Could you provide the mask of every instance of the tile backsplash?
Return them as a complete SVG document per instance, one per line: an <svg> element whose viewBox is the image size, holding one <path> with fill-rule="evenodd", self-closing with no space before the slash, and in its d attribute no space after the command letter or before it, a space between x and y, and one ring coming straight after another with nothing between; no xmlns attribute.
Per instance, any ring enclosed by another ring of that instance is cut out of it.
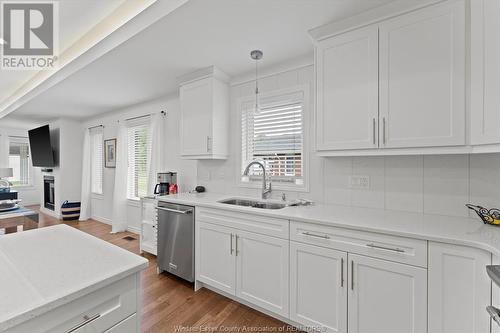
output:
<svg viewBox="0 0 500 333"><path fill-rule="evenodd" d="M327 158L324 162L324 202L328 203L364 207L368 207L443 215L464 216L469 215L469 211L464 205L470 202L489 207L500 207L500 154L482 154L480 155L445 155L421 156L353 157ZM349 175L366 175L370 177L370 189L352 189L349 185Z"/></svg>

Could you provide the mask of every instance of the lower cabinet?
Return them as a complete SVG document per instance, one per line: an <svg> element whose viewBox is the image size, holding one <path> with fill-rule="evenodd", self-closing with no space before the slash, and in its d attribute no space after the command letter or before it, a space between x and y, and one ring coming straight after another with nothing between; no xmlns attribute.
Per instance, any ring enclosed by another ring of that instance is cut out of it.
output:
<svg viewBox="0 0 500 333"><path fill-rule="evenodd" d="M290 319L305 326L320 328L322 332L334 332L343 333L347 332L347 253L340 251L291 241L290 246Z"/></svg>
<svg viewBox="0 0 500 333"><path fill-rule="evenodd" d="M428 291L429 313L429 328L428 333L490 333L490 320L486 308L491 303L491 282L486 272L486 267L491 261L491 254L485 251L464 246L459 246L448 244L429 242L429 287Z"/></svg>
<svg viewBox="0 0 500 333"><path fill-rule="evenodd" d="M490 333L490 319L485 307L491 304L492 288L485 267L491 263L491 253L470 247L391 236L302 223L292 221L288 230L286 223L273 223L262 218L254 222L249 215L211 211L196 215L196 280L277 315L279 319L287 318L305 329L333 333ZM500 297L495 290L493 305L500 306ZM289 234L291 239L285 238L283 234ZM269 230L275 234L264 234Z"/></svg>
<svg viewBox="0 0 500 333"><path fill-rule="evenodd" d="M226 227L207 223L197 223L196 226L196 251L195 255L196 265L196 276L197 280L208 284L216 288L233 295L235 294L235 279L236 275L235 270L235 256L233 244L234 236L234 230Z"/></svg>
<svg viewBox="0 0 500 333"><path fill-rule="evenodd" d="M412 266L358 255L348 254L348 273L348 321L349 333L427 333L427 270Z"/></svg>
<svg viewBox="0 0 500 333"><path fill-rule="evenodd" d="M196 271L197 280L211 286L247 301L260 307L285 317L289 315L289 240L244 231L204 222L197 222Z"/></svg>
<svg viewBox="0 0 500 333"><path fill-rule="evenodd" d="M289 241L287 240L241 231L237 231L235 238L236 274L237 281L236 288L236 296L247 301L285 317L288 317L289 303Z"/></svg>

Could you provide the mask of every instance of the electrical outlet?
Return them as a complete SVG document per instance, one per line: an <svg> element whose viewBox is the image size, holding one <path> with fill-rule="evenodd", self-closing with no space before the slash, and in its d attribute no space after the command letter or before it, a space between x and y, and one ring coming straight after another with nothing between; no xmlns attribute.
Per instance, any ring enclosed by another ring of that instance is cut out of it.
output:
<svg viewBox="0 0 500 333"><path fill-rule="evenodd" d="M369 189L370 185L370 180L369 176L363 175L351 175L353 176L349 176L349 184L350 188L355 189Z"/></svg>

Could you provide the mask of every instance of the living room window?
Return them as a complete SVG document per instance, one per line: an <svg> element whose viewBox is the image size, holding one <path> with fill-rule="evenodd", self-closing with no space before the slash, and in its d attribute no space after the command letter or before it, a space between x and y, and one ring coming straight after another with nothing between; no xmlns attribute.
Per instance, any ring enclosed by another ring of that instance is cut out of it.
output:
<svg viewBox="0 0 500 333"><path fill-rule="evenodd" d="M148 160L151 153L151 147L150 120L149 118L145 120L136 121L129 123L127 131L128 139L128 166L127 189L127 196L129 199L136 200L143 196L146 196L148 189Z"/></svg>
<svg viewBox="0 0 500 333"><path fill-rule="evenodd" d="M29 186L32 184L31 179L31 163L28 139L19 137L9 137L9 156L8 160L9 164L9 167L13 169L13 177L9 178L9 181L15 186Z"/></svg>
<svg viewBox="0 0 500 333"><path fill-rule="evenodd" d="M241 172L243 172L247 164L253 160L261 160L265 163L267 172L271 177L272 182L278 186L295 188L304 186L304 146L303 142L304 134L304 91L292 90L285 92L279 92L262 96L258 104L258 109L255 108L255 101L248 99L241 104L242 161ZM250 171L248 181L252 183L261 181L262 170L255 165Z"/></svg>
<svg viewBox="0 0 500 333"><path fill-rule="evenodd" d="M91 158L91 192L95 194L103 194L103 134L103 127L97 127L90 130L90 136Z"/></svg>

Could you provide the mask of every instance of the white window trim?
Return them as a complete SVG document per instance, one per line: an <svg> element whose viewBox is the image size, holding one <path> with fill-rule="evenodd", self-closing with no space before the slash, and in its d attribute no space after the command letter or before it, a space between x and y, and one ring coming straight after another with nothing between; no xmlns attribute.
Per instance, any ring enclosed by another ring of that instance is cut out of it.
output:
<svg viewBox="0 0 500 333"><path fill-rule="evenodd" d="M145 117L140 117L136 119L129 120L126 122L127 132L128 137L128 129L139 126L147 126L149 133L149 144L152 145L151 128L151 123L152 119L151 116L143 116ZM128 190L129 184L128 185L129 178L128 169L127 172L127 206L140 207L140 197L133 197L129 196ZM127 145L127 166L129 159L128 152L129 148ZM152 154L152 147L150 147L150 154ZM149 191L149 189L146 190Z"/></svg>
<svg viewBox="0 0 500 333"><path fill-rule="evenodd" d="M313 108L310 98L310 84L302 84L291 87L282 89L278 89L262 93L259 93L259 98L271 98L276 96L297 93L303 93L303 99L303 150L302 162L303 172L303 185L289 184L285 184L278 182L273 182L272 185L273 190L291 191L298 192L310 192L309 166L310 142L310 131ZM245 182L241 180L242 176L241 172L242 168L242 139L241 126L243 106L255 100L255 95L251 95L237 98L236 102L238 134L237 159L236 182L237 187L243 188L262 189L262 180Z"/></svg>
<svg viewBox="0 0 500 333"><path fill-rule="evenodd" d="M101 129L96 129L102 136L101 148L102 150L101 159L102 157L101 166L101 192L97 192L93 191L92 187L92 183L91 184L91 194L92 198L102 198L104 195L104 142L104 128L99 128ZM90 131L89 136L90 134L90 142L93 143L92 140L93 140L92 135L93 135L92 130L88 130ZM91 160L92 162L93 146L92 144L90 148L91 149L90 154L91 152ZM93 181L92 176L93 176L92 171L92 169L90 170L91 174L91 182L94 182Z"/></svg>
<svg viewBox="0 0 500 333"><path fill-rule="evenodd" d="M11 135L6 135L7 145L7 158L9 157L10 143L13 142L26 143L28 144L29 158L29 180L28 178L29 184L14 185L10 188L12 188L16 190L32 190L36 188L34 184L34 169L31 158L31 149L29 145L29 141L28 137L24 137Z"/></svg>

